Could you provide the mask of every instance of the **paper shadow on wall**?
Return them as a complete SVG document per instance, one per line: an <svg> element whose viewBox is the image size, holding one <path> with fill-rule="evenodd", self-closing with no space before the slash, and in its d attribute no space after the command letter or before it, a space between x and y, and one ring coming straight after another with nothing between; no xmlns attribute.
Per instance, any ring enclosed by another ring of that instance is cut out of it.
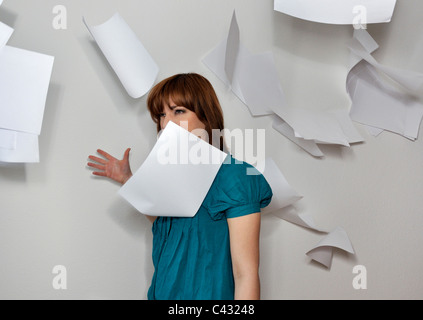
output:
<svg viewBox="0 0 423 320"><path fill-rule="evenodd" d="M10 10L3 6L2 5L0 12L0 21L5 24L13 28L14 28L18 15L14 12L10 11Z"/></svg>

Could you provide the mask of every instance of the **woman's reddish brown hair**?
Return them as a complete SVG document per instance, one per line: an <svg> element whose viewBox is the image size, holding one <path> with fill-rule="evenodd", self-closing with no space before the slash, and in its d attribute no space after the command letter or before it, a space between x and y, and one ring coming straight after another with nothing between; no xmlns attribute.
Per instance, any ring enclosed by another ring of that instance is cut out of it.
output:
<svg viewBox="0 0 423 320"><path fill-rule="evenodd" d="M171 99L176 105L185 107L191 111L195 112L199 120L205 124L205 128L209 136L209 143L212 144L212 129L224 130L224 125L223 112L215 91L210 82L204 77L195 73L187 73L185 74L178 74L163 80L152 88L147 101L147 106L153 120L157 125L157 132L161 131L160 120L160 116L166 105L168 107Z"/></svg>

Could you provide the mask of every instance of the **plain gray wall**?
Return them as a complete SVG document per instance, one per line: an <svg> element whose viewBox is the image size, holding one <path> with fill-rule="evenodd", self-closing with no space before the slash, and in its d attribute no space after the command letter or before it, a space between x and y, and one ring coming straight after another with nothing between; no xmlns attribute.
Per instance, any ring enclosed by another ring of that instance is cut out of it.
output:
<svg viewBox="0 0 423 320"><path fill-rule="evenodd" d="M352 35L353 27L317 24L293 18L273 11L273 0L146 0L142 1L68 0L5 0L0 9L0 20L16 28L9 45L56 56L40 141L41 163L0 167L0 299L145 299L153 271L151 259L151 224L117 195L119 185L92 177L86 166L87 157L100 147L121 158L126 147L132 147L131 164L134 171L142 164L155 142L155 127L146 109L146 97L136 100L128 96L81 21L83 15L94 25L104 22L118 11L134 30L160 67L159 80L179 72L197 72L206 76L214 86L223 105L227 129L244 128L266 129L266 155L274 159L290 183L304 198L295 205L296 212L311 214L319 227L329 231L341 225L347 232L357 254L351 255L336 249L331 268L327 269L309 259L305 253L320 241L325 235L292 224L273 215L263 215L261 243L262 299L418 299L423 297L423 285L420 274L423 267L421 244L423 240L423 139L413 142L394 134L385 132L378 138L371 137L361 125L356 125L367 142L349 148L328 146L323 148L325 159L315 159L272 129L270 117L253 118L245 107L200 60L227 35L232 12L236 9L243 44L253 52L273 51L288 104L315 109L338 108L349 109L350 101L345 88L349 52L345 44ZM368 31L381 46L374 56L380 62L391 66L423 72L423 2L418 0L399 0L391 24L369 25ZM54 6L61 4L67 7L68 30L55 30L52 26ZM352 285L354 265L364 265L367 270L368 290L355 290ZM67 290L55 290L52 285L55 265L64 265L67 269Z"/></svg>

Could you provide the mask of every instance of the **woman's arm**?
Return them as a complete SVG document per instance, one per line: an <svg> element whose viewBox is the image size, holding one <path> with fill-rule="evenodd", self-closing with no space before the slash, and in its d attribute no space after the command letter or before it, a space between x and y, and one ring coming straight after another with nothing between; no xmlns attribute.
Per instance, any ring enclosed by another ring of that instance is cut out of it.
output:
<svg viewBox="0 0 423 320"><path fill-rule="evenodd" d="M260 300L259 260L259 244L261 217L261 213L256 213L250 215L228 219L229 232L230 236L230 245L235 285L235 300Z"/></svg>

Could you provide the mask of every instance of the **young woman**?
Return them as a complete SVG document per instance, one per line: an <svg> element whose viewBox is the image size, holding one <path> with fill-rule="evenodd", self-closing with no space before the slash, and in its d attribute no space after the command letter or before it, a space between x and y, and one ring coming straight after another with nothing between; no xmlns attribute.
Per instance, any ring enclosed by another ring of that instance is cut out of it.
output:
<svg viewBox="0 0 423 320"><path fill-rule="evenodd" d="M161 217L148 217L153 224L153 262L155 269L147 299L184 300L198 299L203 300L252 300L260 298L259 261L260 210L270 203L272 196L271 188L261 174L247 175L247 168L254 170L252 166L244 162L236 161L229 155L231 161L224 161L208 193L196 215L191 218ZM191 132L198 129L206 130L211 141L213 129L224 130L223 113L215 92L209 81L200 75L191 73L176 75L162 81L151 90L147 102L150 113L157 126L158 131L164 129L169 121L179 124L188 124L187 130ZM97 150L102 157L90 156L88 165L96 170L92 174L106 177L123 184L132 176L129 161L130 149L127 149L122 160L118 160L102 150ZM163 202L170 195L163 195Z"/></svg>

